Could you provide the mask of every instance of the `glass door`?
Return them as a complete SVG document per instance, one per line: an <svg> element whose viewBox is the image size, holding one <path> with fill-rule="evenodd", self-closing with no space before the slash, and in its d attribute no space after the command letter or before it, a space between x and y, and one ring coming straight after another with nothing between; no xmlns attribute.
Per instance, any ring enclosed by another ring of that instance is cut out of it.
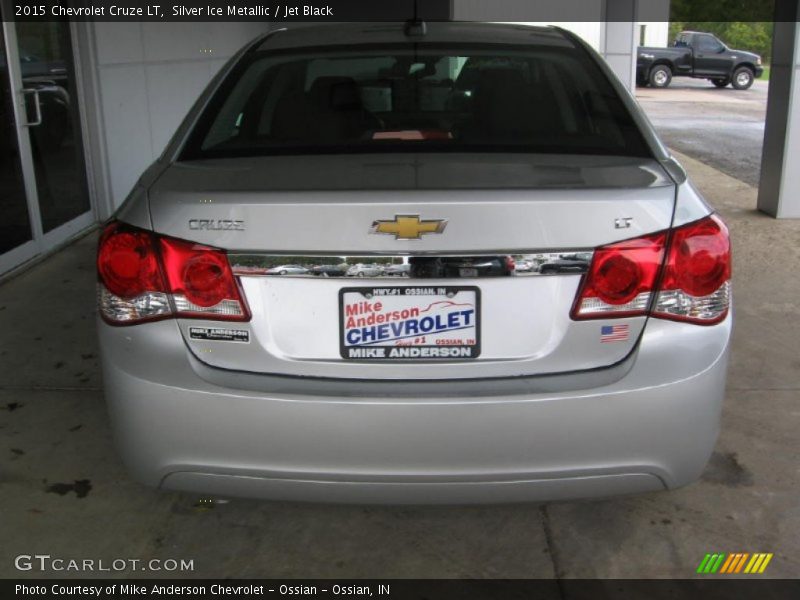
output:
<svg viewBox="0 0 800 600"><path fill-rule="evenodd" d="M17 132L17 117L15 112L18 108L15 104L5 40L4 30L0 29L0 274L34 256L38 250L38 246L34 239L33 223L24 179L20 147Z"/></svg>
<svg viewBox="0 0 800 600"><path fill-rule="evenodd" d="M16 195L12 194L0 202L0 274L35 255L53 248L92 224L95 220L87 184L75 63L73 54L71 25L66 21L16 23L4 21L3 25L4 69L2 73L4 110L2 127L3 163L0 167L3 189L15 182ZM30 242L26 251L13 250Z"/></svg>
<svg viewBox="0 0 800 600"><path fill-rule="evenodd" d="M91 205L87 188L75 72L69 23L65 21L47 22L16 23L16 33L20 68L27 109L31 147L43 233L49 234L59 227L90 211Z"/></svg>

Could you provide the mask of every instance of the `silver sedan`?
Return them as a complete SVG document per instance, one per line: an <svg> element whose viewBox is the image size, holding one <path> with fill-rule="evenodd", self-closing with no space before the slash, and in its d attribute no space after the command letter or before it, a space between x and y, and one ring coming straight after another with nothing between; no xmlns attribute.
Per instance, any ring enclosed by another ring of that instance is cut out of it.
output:
<svg viewBox="0 0 800 600"><path fill-rule="evenodd" d="M277 265L266 270L266 274L273 275L304 275L310 272L308 268L298 265Z"/></svg>
<svg viewBox="0 0 800 600"><path fill-rule="evenodd" d="M271 32L243 48L217 76L102 234L98 254L99 328L106 395L120 453L134 478L154 487L218 495L333 502L440 503L535 501L671 489L693 482L704 469L719 431L732 324L730 243L727 228L696 191L602 59L576 36L556 28L470 23L429 23L423 30L391 25L342 24ZM269 266L284 263L297 256L305 263L409 263L408 277L263 276ZM513 256L535 257L538 267L510 275ZM200 218L208 227L190 228Z"/></svg>

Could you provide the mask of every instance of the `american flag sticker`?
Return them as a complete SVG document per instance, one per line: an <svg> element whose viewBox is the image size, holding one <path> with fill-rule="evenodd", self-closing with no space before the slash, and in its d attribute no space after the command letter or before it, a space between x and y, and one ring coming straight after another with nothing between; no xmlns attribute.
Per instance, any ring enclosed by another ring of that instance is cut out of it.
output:
<svg viewBox="0 0 800 600"><path fill-rule="evenodd" d="M601 327L601 334L600 339L601 343L624 341L629 339L629 324L619 324L617 325L605 325Z"/></svg>

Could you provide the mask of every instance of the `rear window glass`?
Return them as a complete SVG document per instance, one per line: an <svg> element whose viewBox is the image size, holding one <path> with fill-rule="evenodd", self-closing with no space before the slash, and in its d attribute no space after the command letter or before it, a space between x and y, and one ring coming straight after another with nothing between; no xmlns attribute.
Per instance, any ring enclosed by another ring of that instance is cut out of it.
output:
<svg viewBox="0 0 800 600"><path fill-rule="evenodd" d="M182 159L211 158L271 154L403 151L481 151L651 156L630 114L604 74L581 48L499 46L448 48L420 44L378 49L331 49L311 54L295 52L255 53L247 58L231 73L202 115L185 148Z"/></svg>

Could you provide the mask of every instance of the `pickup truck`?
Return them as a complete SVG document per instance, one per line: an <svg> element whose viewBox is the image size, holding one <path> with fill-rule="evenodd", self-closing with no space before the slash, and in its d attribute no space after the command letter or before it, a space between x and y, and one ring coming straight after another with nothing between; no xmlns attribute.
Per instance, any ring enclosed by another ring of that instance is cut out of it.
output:
<svg viewBox="0 0 800 600"><path fill-rule="evenodd" d="M667 48L639 47L637 57L637 85L663 88L669 85L673 77L683 76L708 79L717 87L722 88L730 84L736 89L742 90L747 89L753 84L754 79L762 75L763 69L760 56L746 51L730 49L712 34L692 31L685 31L678 34L672 46Z"/></svg>

